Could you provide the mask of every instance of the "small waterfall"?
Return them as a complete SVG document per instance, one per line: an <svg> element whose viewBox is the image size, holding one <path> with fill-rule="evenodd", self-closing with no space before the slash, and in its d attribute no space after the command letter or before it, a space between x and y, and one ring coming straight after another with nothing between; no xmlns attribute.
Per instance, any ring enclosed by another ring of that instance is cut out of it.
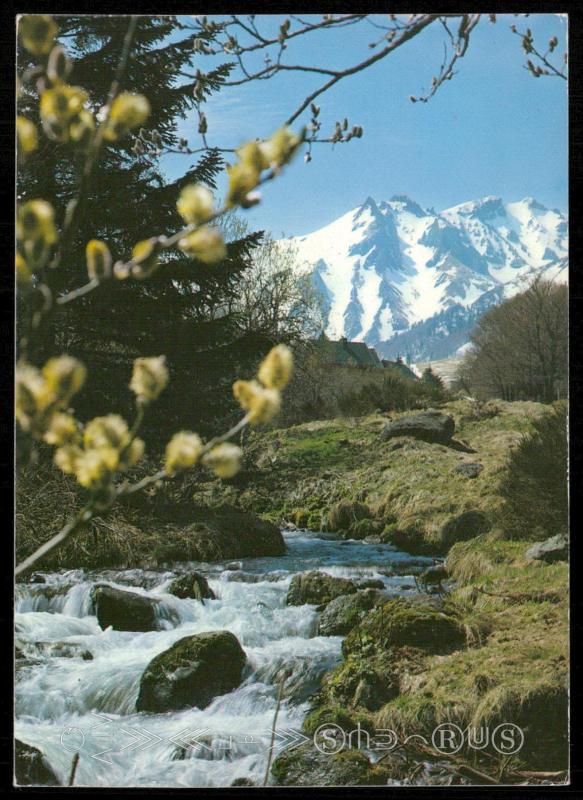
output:
<svg viewBox="0 0 583 800"><path fill-rule="evenodd" d="M391 595L409 592L413 582L411 575L392 575L391 566L398 566L400 573L432 559L412 559L388 546L335 540L304 532L284 532L288 550L284 556L247 559L234 563L177 565L177 571L110 570L87 572L80 570L45 575L44 583L17 586L16 632L19 651L15 704L17 737L42 751L61 780L65 782L75 750L80 753L76 786L227 787L236 779L245 777L260 784L263 780L279 683L285 678L283 697L278 719L278 731L299 731L324 672L341 659L341 637L317 636L318 613L313 605L287 606L285 600L294 573L315 569L355 580L378 580ZM236 635L248 656L242 684L230 693L215 698L206 709L193 708L162 714L135 713L141 675L153 658L187 635L225 629ZM99 628L91 598L92 588L99 582L155 598L156 631L128 632ZM203 601L177 598L167 592L170 581L190 568L204 572L217 598Z"/></svg>

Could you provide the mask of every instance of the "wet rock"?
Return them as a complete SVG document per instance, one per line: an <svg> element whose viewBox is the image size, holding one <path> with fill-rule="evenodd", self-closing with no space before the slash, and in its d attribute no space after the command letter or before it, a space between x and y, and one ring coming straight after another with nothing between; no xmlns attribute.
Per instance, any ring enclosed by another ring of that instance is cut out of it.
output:
<svg viewBox="0 0 583 800"><path fill-rule="evenodd" d="M324 636L345 635L360 622L365 613L386 599L382 593L374 589L365 589L354 594L344 595L335 598L326 606L319 620L318 633Z"/></svg>
<svg viewBox="0 0 583 800"><path fill-rule="evenodd" d="M436 585L440 585L442 581L447 580L448 574L447 570L444 564L439 564L437 565L431 566L422 572L418 579L420 583L425 586Z"/></svg>
<svg viewBox="0 0 583 800"><path fill-rule="evenodd" d="M536 543L526 550L525 557L531 560L540 560L549 563L564 560L568 560L569 550L569 545L567 537L561 534L558 534L544 541Z"/></svg>
<svg viewBox="0 0 583 800"><path fill-rule="evenodd" d="M45 577L42 574L38 573L34 573L29 577L28 582L33 584L38 583L45 583L46 581Z"/></svg>
<svg viewBox="0 0 583 800"><path fill-rule="evenodd" d="M215 594L209 586L208 582L202 574L197 572L192 572L181 576L172 581L167 590L171 594L181 599L196 599L204 602L204 599L215 599Z"/></svg>
<svg viewBox="0 0 583 800"><path fill-rule="evenodd" d="M460 464L455 467L455 472L467 478L472 479L476 478L481 473L483 469L483 465L478 462L465 462Z"/></svg>
<svg viewBox="0 0 583 800"><path fill-rule="evenodd" d="M299 605L310 603L318 605L328 603L335 598L344 595L351 594L357 591L357 586L352 580L331 576L323 572L311 571L311 572L295 574L290 584L286 600L287 605Z"/></svg>
<svg viewBox="0 0 583 800"><path fill-rule="evenodd" d="M63 641L37 641L33 642L21 643L18 649L19 651L16 657L37 659L39 656L46 657L71 658L81 658L84 660L93 660L94 657L90 650L80 643Z"/></svg>
<svg viewBox="0 0 583 800"><path fill-rule="evenodd" d="M365 537L364 541L368 544L381 544L382 542L382 537L379 535L374 534L376 535L369 535Z"/></svg>
<svg viewBox="0 0 583 800"><path fill-rule="evenodd" d="M386 587L382 580L370 578L371 579L367 579L359 580L357 583L359 589L377 589L382 590Z"/></svg>
<svg viewBox="0 0 583 800"><path fill-rule="evenodd" d="M54 583L38 582L40 583L17 584L15 588L15 598L18 604L18 607L22 609L21 602L25 603L24 607L32 611L60 611L66 595L73 584L71 583Z"/></svg>
<svg viewBox="0 0 583 800"><path fill-rule="evenodd" d="M408 436L432 443L448 444L452 438L455 430L455 423L453 417L437 411L427 411L417 414L404 417L387 423L381 433L380 438L385 441L395 437Z"/></svg>
<svg viewBox="0 0 583 800"><path fill-rule="evenodd" d="M348 749L334 755L321 752L310 742L286 752L281 753L275 760L272 766L272 773L276 786L330 786L334 787L345 786L366 786L385 785L393 775L392 771L382 764L374 765L360 749Z"/></svg>
<svg viewBox="0 0 583 800"><path fill-rule="evenodd" d="M364 644L370 643L373 648L388 649L398 647L415 647L432 654L444 654L460 648L465 645L465 636L462 629L454 618L438 610L428 602L410 603L403 599L395 599L370 611L359 624L348 635L343 643L343 651L346 656L352 653L360 653Z"/></svg>
<svg viewBox="0 0 583 800"><path fill-rule="evenodd" d="M147 711L158 713L192 707L205 708L215 697L229 692L239 686L246 661L246 656L238 640L232 633L225 631L215 631L182 638L171 647L154 658L143 673L136 707L137 711Z"/></svg>
<svg viewBox="0 0 583 800"><path fill-rule="evenodd" d="M114 630L127 631L150 631L158 629L156 611L160 600L133 592L121 590L104 584L97 584L92 591L91 596L98 622L101 628L105 629L111 626Z"/></svg>
<svg viewBox="0 0 583 800"><path fill-rule="evenodd" d="M42 785L47 786L61 785L50 765L40 750L17 739L15 741L15 781L18 786Z"/></svg>
<svg viewBox="0 0 583 800"><path fill-rule="evenodd" d="M252 779L245 777L241 777L235 779L230 785L233 787L252 787L257 785Z"/></svg>

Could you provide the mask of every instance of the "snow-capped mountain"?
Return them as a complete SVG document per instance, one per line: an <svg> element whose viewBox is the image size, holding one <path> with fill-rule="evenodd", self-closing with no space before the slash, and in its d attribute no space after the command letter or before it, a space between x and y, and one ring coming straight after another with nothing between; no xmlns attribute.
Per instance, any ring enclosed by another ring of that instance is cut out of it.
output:
<svg viewBox="0 0 583 800"><path fill-rule="evenodd" d="M525 288L536 274L542 273L554 280L567 281L568 226L566 217L559 210L549 210L531 197L509 204L493 196L458 205L440 212L423 208L407 196L394 196L389 201L375 202L370 196L364 203L323 228L307 235L291 239L300 260L312 273L315 286L322 296L328 337L364 340L386 357L409 354L413 360L448 357L465 344L478 317L489 307Z"/></svg>

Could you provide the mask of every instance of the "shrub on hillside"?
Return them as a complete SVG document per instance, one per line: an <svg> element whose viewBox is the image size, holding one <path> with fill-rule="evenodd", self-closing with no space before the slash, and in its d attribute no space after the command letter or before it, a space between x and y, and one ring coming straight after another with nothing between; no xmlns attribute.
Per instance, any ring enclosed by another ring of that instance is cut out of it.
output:
<svg viewBox="0 0 583 800"><path fill-rule="evenodd" d="M561 401L555 404L551 410L534 422L534 430L531 434L525 435L510 456L507 478L502 482L501 493L504 502L501 511L501 523L507 535L513 538L527 538L540 539L567 532L568 526L567 445L567 404Z"/></svg>

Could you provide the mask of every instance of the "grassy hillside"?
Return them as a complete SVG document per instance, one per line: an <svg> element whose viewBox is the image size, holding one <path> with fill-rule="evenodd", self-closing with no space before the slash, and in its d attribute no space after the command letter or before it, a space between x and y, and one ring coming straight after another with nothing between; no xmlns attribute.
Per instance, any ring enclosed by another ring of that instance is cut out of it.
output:
<svg viewBox="0 0 583 800"><path fill-rule="evenodd" d="M210 483L193 486L197 500L217 500L227 498L278 523L290 522L316 530L335 530L330 514L338 502L362 503L366 506L365 519L355 519L345 534L360 538L373 534L413 552L444 553L459 539L470 538L493 527L501 500L499 486L504 477L510 451L532 427L532 422L544 412L544 406L534 403L491 403L478 408L466 401L455 401L445 405L441 410L454 416L456 429L452 446L432 444L406 437L382 442L380 434L390 415L376 414L355 419L324 420L266 432L252 432L246 448L246 469L229 485ZM477 477L469 478L457 471L458 466L476 462L483 467ZM390 418L395 419L402 415L393 413Z"/></svg>

